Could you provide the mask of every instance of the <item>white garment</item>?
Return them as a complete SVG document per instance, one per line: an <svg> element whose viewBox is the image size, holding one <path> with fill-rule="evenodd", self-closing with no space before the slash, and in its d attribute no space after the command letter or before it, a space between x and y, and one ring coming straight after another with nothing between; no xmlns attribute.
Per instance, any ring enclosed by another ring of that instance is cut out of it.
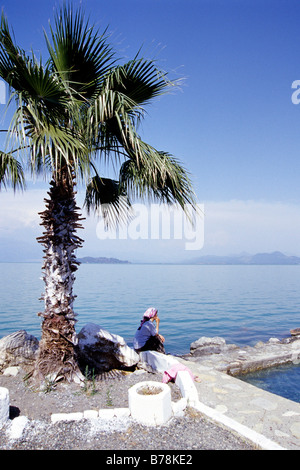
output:
<svg viewBox="0 0 300 470"><path fill-rule="evenodd" d="M157 334L156 327L153 323L151 320L144 322L140 329L137 330L134 338L133 343L134 349L139 349L143 347L147 341L151 336L155 336Z"/></svg>

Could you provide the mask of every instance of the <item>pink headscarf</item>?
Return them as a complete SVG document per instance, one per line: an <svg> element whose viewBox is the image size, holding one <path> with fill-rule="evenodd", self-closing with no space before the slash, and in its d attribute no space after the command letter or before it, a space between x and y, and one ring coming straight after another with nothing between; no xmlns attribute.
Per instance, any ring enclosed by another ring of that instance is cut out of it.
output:
<svg viewBox="0 0 300 470"><path fill-rule="evenodd" d="M155 317L158 311L156 308L152 307L149 307L145 312L143 316L143 318L141 322L140 327L142 326L144 322L151 318Z"/></svg>

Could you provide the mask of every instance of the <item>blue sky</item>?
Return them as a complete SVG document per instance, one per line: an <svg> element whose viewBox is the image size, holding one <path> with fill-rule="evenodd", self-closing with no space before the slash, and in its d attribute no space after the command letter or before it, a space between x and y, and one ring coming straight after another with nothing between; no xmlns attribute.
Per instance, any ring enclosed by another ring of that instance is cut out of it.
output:
<svg viewBox="0 0 300 470"><path fill-rule="evenodd" d="M97 219L91 218L85 222L85 244L79 255L114 256L136 261L186 259L204 254L223 254L280 250L286 253L299 255L300 203L299 177L300 169L300 105L292 103L292 83L300 78L300 2L291 0L127 0L82 0L81 4L101 31L108 26L112 43L121 59L127 60L133 57L141 46L144 55L151 58L155 56L159 66L168 71L170 78L182 79L182 86L170 94L160 98L147 108L147 115L141 129L142 136L156 148L165 150L178 157L191 174L199 202L204 204L204 244L202 250L186 251L182 240L99 240L96 234ZM40 252L34 238L41 233L36 212L43 209L44 185L36 183L24 194L15 196L9 191L0 193L0 259L37 259ZM26 50L32 49L46 57L43 33L53 16L53 8L60 3L49 0L29 1L10 0L1 3L15 34L17 42ZM0 105L0 113L4 113L5 106ZM82 202L82 195L79 191L78 200Z"/></svg>

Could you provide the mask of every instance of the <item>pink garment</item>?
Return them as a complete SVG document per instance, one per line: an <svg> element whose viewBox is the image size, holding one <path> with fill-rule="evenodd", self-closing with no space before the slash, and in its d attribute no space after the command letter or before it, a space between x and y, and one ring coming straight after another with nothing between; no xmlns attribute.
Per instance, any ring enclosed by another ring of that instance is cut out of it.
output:
<svg viewBox="0 0 300 470"><path fill-rule="evenodd" d="M189 368L181 364L176 364L166 371L164 371L162 382L165 383L167 383L173 380L175 381L177 374L180 371L188 371L193 380L195 379L193 374Z"/></svg>
<svg viewBox="0 0 300 470"><path fill-rule="evenodd" d="M146 317L150 318L154 317L157 313L158 312L156 308L155 308L152 307L147 309L143 316Z"/></svg>

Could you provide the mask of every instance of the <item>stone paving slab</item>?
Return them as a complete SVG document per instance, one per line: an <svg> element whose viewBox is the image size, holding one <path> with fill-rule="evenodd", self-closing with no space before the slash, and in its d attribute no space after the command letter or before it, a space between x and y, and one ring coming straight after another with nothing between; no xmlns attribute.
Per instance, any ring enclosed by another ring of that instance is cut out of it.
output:
<svg viewBox="0 0 300 470"><path fill-rule="evenodd" d="M200 383L194 382L198 392L199 402L222 415L256 432L277 444L283 448L289 450L300 450L300 404L263 390L227 374L219 371L208 365L206 365L204 360L201 364L192 362L178 357L177 360L188 367L200 379Z"/></svg>
<svg viewBox="0 0 300 470"><path fill-rule="evenodd" d="M178 377L181 373L188 383L182 383L183 392L187 391L187 400L190 406L194 407L213 420L229 428L255 444L259 449L268 450L293 450L300 449L300 404L262 390L223 372L216 370L209 360L207 365L202 357L202 363L189 361L183 358L151 351L140 353L141 361L150 365L153 369L163 372L181 363L200 379L200 382L193 381L188 372L178 372ZM194 389L192 395L189 389L191 384Z"/></svg>

